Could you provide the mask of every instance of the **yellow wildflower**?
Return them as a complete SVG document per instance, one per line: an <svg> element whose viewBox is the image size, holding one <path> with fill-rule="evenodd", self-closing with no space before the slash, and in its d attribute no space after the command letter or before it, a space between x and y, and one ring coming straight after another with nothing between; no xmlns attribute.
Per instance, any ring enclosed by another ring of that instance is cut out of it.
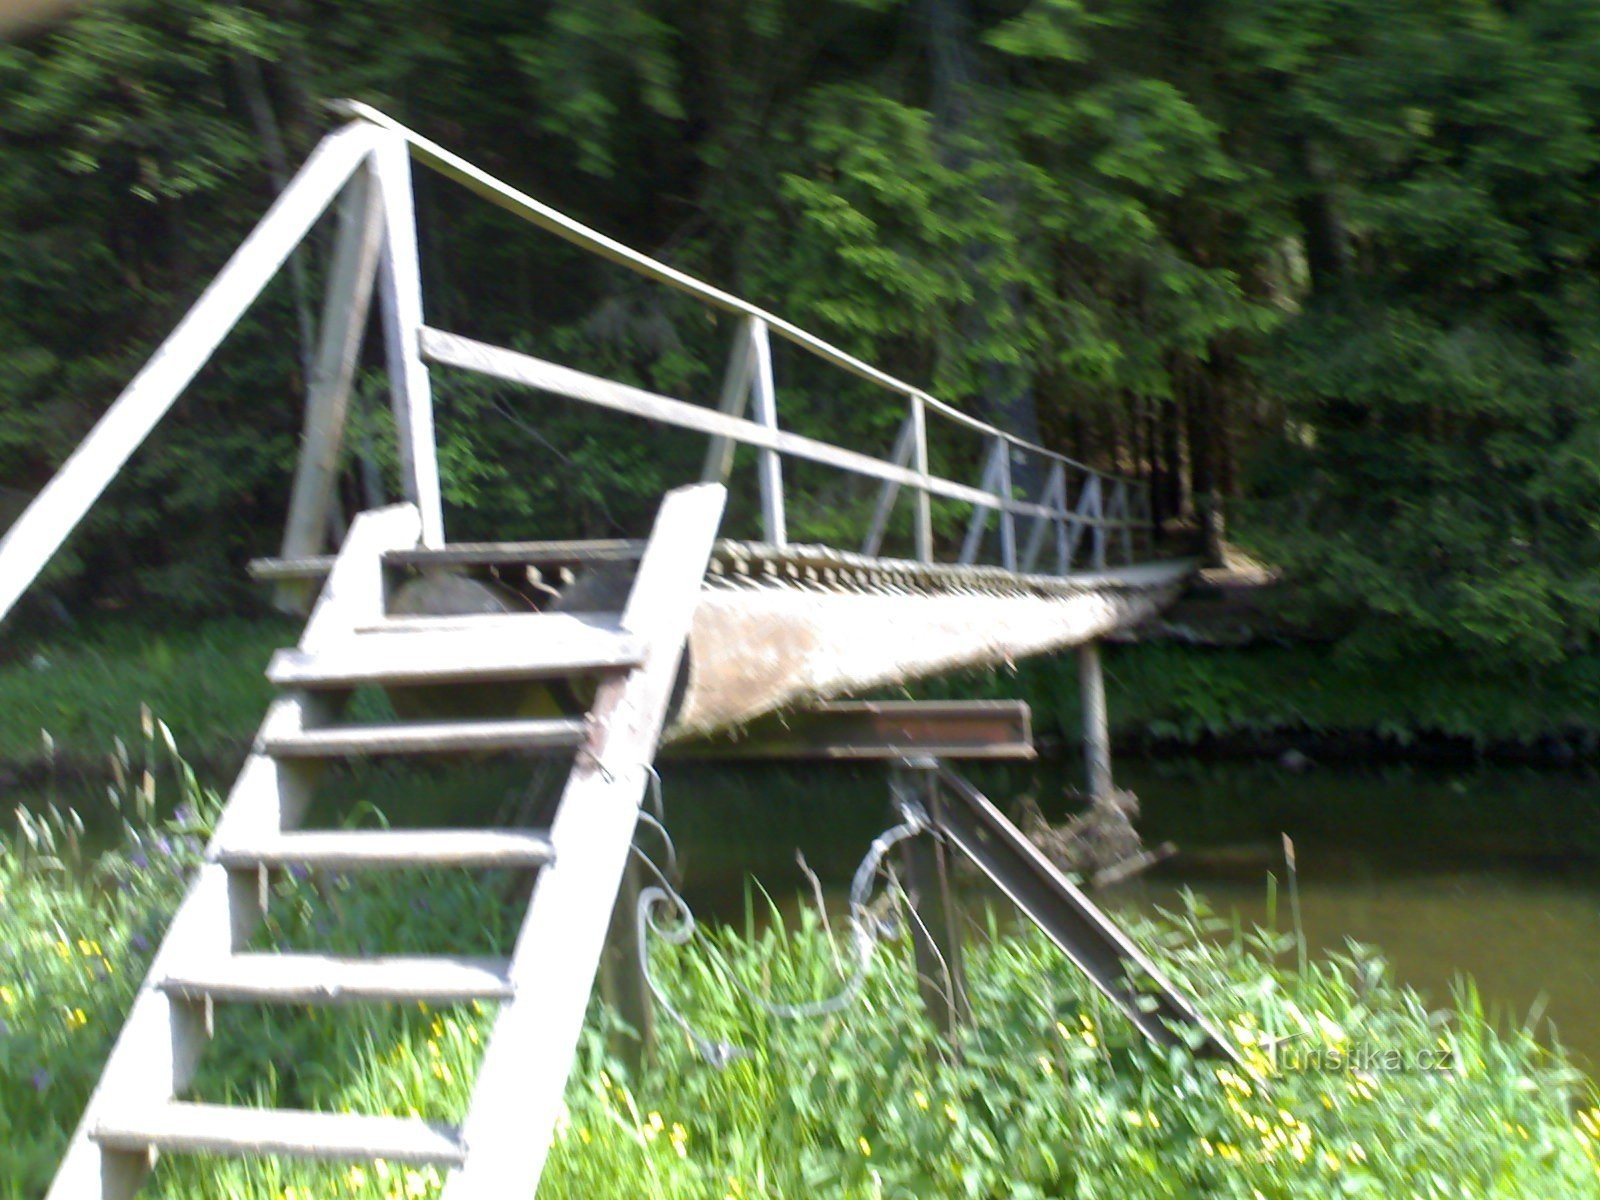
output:
<svg viewBox="0 0 1600 1200"><path fill-rule="evenodd" d="M77 1030L87 1025L88 1018L83 1008L75 1008L68 1012L65 1019L69 1030Z"/></svg>
<svg viewBox="0 0 1600 1200"><path fill-rule="evenodd" d="M1253 1090L1251 1086L1245 1079L1226 1068L1220 1068L1214 1073L1217 1080L1230 1090L1235 1091L1244 1096L1250 1096Z"/></svg>
<svg viewBox="0 0 1600 1200"><path fill-rule="evenodd" d="M863 1156L871 1156L871 1146L867 1139L863 1136L858 1138L858 1145Z"/></svg>
<svg viewBox="0 0 1600 1200"><path fill-rule="evenodd" d="M358 1190L367 1184L367 1173L359 1166L353 1166L348 1171L346 1175L347 1186L353 1191Z"/></svg>
<svg viewBox="0 0 1600 1200"><path fill-rule="evenodd" d="M929 1101L927 1095L923 1092L919 1090L913 1093L913 1101L919 1109L926 1111L929 1107Z"/></svg>
<svg viewBox="0 0 1600 1200"><path fill-rule="evenodd" d="M15 1006L16 1002L15 994L11 988L6 986L0 986L0 1004L4 1004L8 1008Z"/></svg>

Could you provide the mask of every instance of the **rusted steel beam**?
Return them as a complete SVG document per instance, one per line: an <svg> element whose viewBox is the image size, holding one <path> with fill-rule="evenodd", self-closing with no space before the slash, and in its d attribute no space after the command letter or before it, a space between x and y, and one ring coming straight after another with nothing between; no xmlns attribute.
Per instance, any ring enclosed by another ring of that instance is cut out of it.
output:
<svg viewBox="0 0 1600 1200"><path fill-rule="evenodd" d="M1190 1041L1199 1057L1240 1061L1236 1050L1107 915L1074 886L986 797L961 776L943 765L937 767L940 804L929 816L933 829L951 841L1076 964L1151 1042L1168 1046Z"/></svg>
<svg viewBox="0 0 1600 1200"><path fill-rule="evenodd" d="M734 733L672 745L669 752L680 757L727 759L786 759L899 760L911 755L974 759L1025 759L1034 757L1029 708L1021 701L852 701L828 703L800 711L775 714L753 722Z"/></svg>
<svg viewBox="0 0 1600 1200"><path fill-rule="evenodd" d="M972 1021L963 963L961 916L951 883L946 842L929 831L903 843L902 862L905 872L905 888L912 910L912 935L919 991L930 1017L948 1041L954 1043L959 1027ZM936 825L941 804L937 760L921 757L896 764L891 773L891 792L902 811L910 804L919 805Z"/></svg>

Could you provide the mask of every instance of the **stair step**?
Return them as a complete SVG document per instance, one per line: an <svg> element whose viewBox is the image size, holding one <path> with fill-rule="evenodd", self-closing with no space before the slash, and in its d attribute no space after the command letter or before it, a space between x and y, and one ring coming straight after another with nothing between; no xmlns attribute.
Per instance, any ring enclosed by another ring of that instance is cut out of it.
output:
<svg viewBox="0 0 1600 1200"><path fill-rule="evenodd" d="M577 748L586 740L586 725L582 718L502 719L341 726L266 734L261 741L264 753L279 758L310 758L344 756L526 750L544 751Z"/></svg>
<svg viewBox="0 0 1600 1200"><path fill-rule="evenodd" d="M165 993L190 1000L204 999L272 1004L322 1004L388 1001L422 1001L439 1004L509 999L513 993L504 959L443 956L348 957L321 954L260 952L235 954L206 965L172 972L159 985Z"/></svg>
<svg viewBox="0 0 1600 1200"><path fill-rule="evenodd" d="M268 680L282 687L341 688L369 685L412 685L547 677L635 668L643 659L642 643L622 633L616 618L603 614L529 613L439 618L402 618L351 636L315 652L294 648L277 651L267 669Z"/></svg>
<svg viewBox="0 0 1600 1200"><path fill-rule="evenodd" d="M638 540L560 540L536 542L458 543L438 548L411 548L386 552L383 562L390 567L482 566L515 564L526 565L575 565L639 560L646 544Z"/></svg>
<svg viewBox="0 0 1600 1200"><path fill-rule="evenodd" d="M583 628L575 630L578 636L591 636L591 631L598 630L619 638L627 638L621 627L621 614L614 612L526 612L433 615L429 614L389 614L377 623L356 627L357 634L452 632L466 630L483 631L495 637L514 636L531 628L559 633L563 625L575 623Z"/></svg>
<svg viewBox="0 0 1600 1200"><path fill-rule="evenodd" d="M160 1151L246 1156L278 1156L336 1160L380 1160L455 1167L465 1162L465 1147L452 1126L416 1119L255 1108L174 1101L101 1120L92 1137L104 1148L132 1152Z"/></svg>
<svg viewBox="0 0 1600 1200"><path fill-rule="evenodd" d="M382 560L388 567L464 567L497 565L572 566L636 560L642 557L644 542L628 540L560 540L541 542L459 543L436 549L413 548L386 552ZM252 559L246 567L251 578L262 582L289 579L318 580L325 577L335 561L334 554L294 558L264 557Z"/></svg>
<svg viewBox="0 0 1600 1200"><path fill-rule="evenodd" d="M337 870L433 867L533 869L550 864L555 854L547 834L525 830L497 829L473 830L439 829L435 830L369 830L297 832L280 834L253 846L221 847L212 854L215 860L230 868L303 866L316 869Z"/></svg>

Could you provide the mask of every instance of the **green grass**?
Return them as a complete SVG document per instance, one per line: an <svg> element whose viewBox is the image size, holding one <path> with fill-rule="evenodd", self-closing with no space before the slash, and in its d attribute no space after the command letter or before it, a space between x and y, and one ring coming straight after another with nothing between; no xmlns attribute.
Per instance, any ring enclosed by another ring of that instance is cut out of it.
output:
<svg viewBox="0 0 1600 1200"><path fill-rule="evenodd" d="M886 941L859 1002L830 1020L790 1022L769 1018L743 989L780 1002L813 998L838 988L841 936L810 911L786 924L768 913L655 954L665 988L705 1034L749 1051L722 1070L705 1064L669 1024L656 1061L635 1077L606 1055L607 1012L597 1007L582 1041L541 1197L713 1197L1096 1198L1408 1196L1559 1200L1600 1194L1600 1116L1592 1086L1524 1030L1499 1031L1464 984L1451 1011L1432 1011L1364 949L1297 967L1297 940L1275 931L1238 931L1196 905L1167 919L1135 921L1132 932L1242 1045L1260 1077L1150 1050L1041 936L984 930L972 942L968 967L977 1019L952 1062L920 1012L907 943ZM160 821L144 768L159 753L128 768L117 800L126 827L119 845L90 856L76 840L71 814L48 813L2 843L0 870L0 1197L41 1195L217 803L178 768L185 795L174 817ZM361 1007L295 1013L223 1006L194 1091L199 1098L452 1119L460 1116L490 1020L487 1010ZM283 880L261 943L355 951L504 951L517 915L502 879L477 887L460 873ZM198 1161L172 1156L158 1166L152 1196L216 1196L398 1198L436 1195L439 1176L419 1169ZM1297 1054L1448 1052L1450 1072L1276 1069L1261 1047L1266 1034L1297 1034Z"/></svg>
<svg viewBox="0 0 1600 1200"><path fill-rule="evenodd" d="M1484 748L1492 744L1527 744L1550 734L1574 736L1578 751L1591 755L1600 750L1600 654L1577 654L1551 668L1492 671L1460 659L1428 658L1395 663L1353 659L1326 645L1274 645L1215 649L1168 643L1113 645L1104 653L1108 707L1114 731L1190 746L1214 737L1308 732L1315 734L1376 734L1401 747L1421 737L1438 734ZM1079 702L1075 657L1065 654L1024 661L1015 670L968 673L929 682L919 690L926 695L1023 697L1032 705L1036 728L1074 739L1079 736Z"/></svg>
<svg viewBox="0 0 1600 1200"><path fill-rule="evenodd" d="M1587 755L1600 754L1600 655L1576 655L1552 668L1525 672L1487 671L1461 661L1436 659L1390 664L1356 660L1319 645L1208 649L1166 643L1112 646L1105 655L1109 708L1115 732L1184 746L1231 735L1375 733L1401 746L1421 736L1443 735L1474 745L1525 744L1556 733ZM298 638L298 624L289 618L237 618L162 629L121 621L37 643L0 667L0 765L36 764L46 757L46 733L55 753L76 764L96 762L114 737L129 738L144 703L164 715L183 744L201 761L230 757L251 737L272 694L261 672L273 650ZM1065 654L1026 661L1016 670L961 674L918 686L928 696L1021 696L1032 704L1036 729L1077 740L1078 702L1075 660Z"/></svg>
<svg viewBox="0 0 1600 1200"><path fill-rule="evenodd" d="M295 642L298 625L291 619L239 618L161 629L122 621L29 645L17 658L0 666L0 763L28 763L45 756L45 733L57 754L81 761L101 758L117 736L127 740L136 735L142 706L161 712L187 750L201 759L240 746L253 735L272 693L262 673L273 649Z"/></svg>

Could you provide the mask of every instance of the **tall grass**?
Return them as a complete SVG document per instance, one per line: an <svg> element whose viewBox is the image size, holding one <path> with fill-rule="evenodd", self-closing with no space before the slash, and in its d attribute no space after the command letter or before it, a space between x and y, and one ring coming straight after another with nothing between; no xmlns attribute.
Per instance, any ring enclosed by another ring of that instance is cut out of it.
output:
<svg viewBox="0 0 1600 1200"><path fill-rule="evenodd" d="M0 763L29 763L41 758L41 730L48 730L56 753L76 759L98 758L146 703L162 714L189 750L211 754L235 750L248 741L272 695L263 670L273 649L294 643L298 629L285 618L215 620L165 629L126 622L109 623L62 638L37 641L9 662L0 662Z"/></svg>
<svg viewBox="0 0 1600 1200"><path fill-rule="evenodd" d="M888 940L858 1003L826 1021L772 1019L745 990L774 1001L809 999L839 986L837 938L812 911L785 922L772 911L653 954L665 988L705 1034L749 1051L722 1069L705 1064L670 1026L652 1063L634 1076L606 1055L608 1014L596 1006L580 1051L540 1196L548 1198L1051 1197L1483 1197L1540 1200L1600 1196L1600 1116L1592 1086L1524 1030L1499 1031L1465 984L1450 1011L1433 1011L1365 949L1295 966L1292 937L1271 931L1237 932L1194 900L1184 912L1135 924L1134 932L1246 1051L1255 1074L1148 1048L1040 935L986 930L972 941L968 966L976 1020L951 1056L919 1010L909 946ZM180 816L158 821L144 770L136 763L117 796L127 824L121 845L91 858L74 849L68 815L34 822L0 851L0 1197L41 1195L216 805L180 769ZM358 1007L294 1012L222 1006L194 1095L205 1099L455 1119L462 1113L493 1012L486 1008ZM504 951L518 915L510 882L431 872L419 877L283 879L261 944L355 951ZM169 1158L159 1164L150 1194L171 1197L420 1197L438 1192L437 1172L372 1164L336 1166ZM1370 1049L1415 1062L1423 1051L1448 1053L1448 1071L1380 1070L1350 1064ZM1289 1034L1300 1058L1290 1065L1271 1040Z"/></svg>

